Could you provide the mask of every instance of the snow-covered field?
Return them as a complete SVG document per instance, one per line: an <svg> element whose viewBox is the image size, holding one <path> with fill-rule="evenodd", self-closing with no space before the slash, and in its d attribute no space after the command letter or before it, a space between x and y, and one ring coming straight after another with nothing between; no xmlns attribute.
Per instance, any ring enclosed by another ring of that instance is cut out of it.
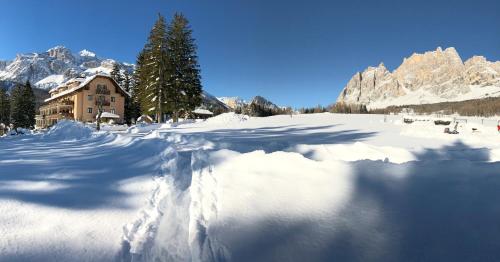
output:
<svg viewBox="0 0 500 262"><path fill-rule="evenodd" d="M0 138L0 261L496 261L500 256L500 136L492 119L483 124L477 118L461 123L457 135L443 134L443 126L435 126L430 120L403 125L401 117L376 115L340 115L326 113L322 114L253 118L232 114L224 114L206 121L106 129L111 131L93 132L89 127L65 121L46 133Z"/></svg>

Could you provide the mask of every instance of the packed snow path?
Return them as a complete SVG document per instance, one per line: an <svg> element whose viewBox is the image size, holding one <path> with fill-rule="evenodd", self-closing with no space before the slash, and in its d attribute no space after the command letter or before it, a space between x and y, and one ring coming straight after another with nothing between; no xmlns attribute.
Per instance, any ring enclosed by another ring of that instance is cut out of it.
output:
<svg viewBox="0 0 500 262"><path fill-rule="evenodd" d="M491 126L479 125L479 132L470 131L474 121L461 125L459 136L442 134L442 128L429 123L402 124L400 117L319 114L248 119L237 115L225 114L204 122L170 125L135 127L121 134L91 133L81 126L60 128L48 134L0 139L0 187L0 261L357 261L493 261L500 256L500 189L500 136Z"/></svg>

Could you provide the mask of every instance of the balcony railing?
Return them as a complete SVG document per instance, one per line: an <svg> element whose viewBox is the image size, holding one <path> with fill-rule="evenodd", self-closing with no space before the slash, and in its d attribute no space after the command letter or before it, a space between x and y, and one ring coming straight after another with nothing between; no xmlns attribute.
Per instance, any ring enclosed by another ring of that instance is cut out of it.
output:
<svg viewBox="0 0 500 262"><path fill-rule="evenodd" d="M40 109L56 108L59 107L64 107L66 108L75 106L73 101L59 101L57 102L44 105L41 106Z"/></svg>
<svg viewBox="0 0 500 262"><path fill-rule="evenodd" d="M110 101L107 100L103 101L96 100L95 103L96 106L100 106L98 105L102 104L102 106L110 106Z"/></svg>
<svg viewBox="0 0 500 262"><path fill-rule="evenodd" d="M96 92L96 94L106 95L110 95L111 91L110 93L110 90L101 90L97 89Z"/></svg>
<svg viewBox="0 0 500 262"><path fill-rule="evenodd" d="M73 117L73 113L67 112L61 112L59 113L55 113L44 115L46 114L41 114L35 115L35 119L37 120L56 119L72 119Z"/></svg>

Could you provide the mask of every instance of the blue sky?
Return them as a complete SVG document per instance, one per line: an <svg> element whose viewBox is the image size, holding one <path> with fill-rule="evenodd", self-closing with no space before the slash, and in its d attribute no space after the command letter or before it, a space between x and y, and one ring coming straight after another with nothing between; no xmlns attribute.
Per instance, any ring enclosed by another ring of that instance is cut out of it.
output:
<svg viewBox="0 0 500 262"><path fill-rule="evenodd" d="M43 51L56 45L64 45L76 52L82 49L88 49L103 57L132 62L144 43L158 12L169 18L177 11L184 13L190 21L197 41L204 87L209 92L217 96L237 96L249 98L255 95L263 95L278 104L297 107L331 104L353 74L371 65L378 65L382 60L390 70L395 69L404 58L415 52L434 50L439 46L446 47L455 46L464 60L475 54L484 55L490 60L500 60L500 1L355 1L305 0L299 1L245 0L123 0L119 1L103 0L98 1L56 0L0 0L0 59L13 59L16 53Z"/></svg>

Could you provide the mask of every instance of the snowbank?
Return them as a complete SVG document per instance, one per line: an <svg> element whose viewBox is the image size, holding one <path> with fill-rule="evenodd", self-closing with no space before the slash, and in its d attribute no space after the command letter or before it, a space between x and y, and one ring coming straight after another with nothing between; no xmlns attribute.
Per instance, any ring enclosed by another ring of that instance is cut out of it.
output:
<svg viewBox="0 0 500 262"><path fill-rule="evenodd" d="M58 123L51 127L47 133L43 135L44 138L48 138L56 140L77 140L90 138L92 136L93 130L92 128L83 124L79 122L72 121L66 120L62 120L58 122Z"/></svg>
<svg viewBox="0 0 500 262"><path fill-rule="evenodd" d="M290 151L298 152L314 160L337 160L348 161L371 160L380 160L393 163L403 163L416 160L414 154L408 150L402 148L382 146L375 146L360 142L357 142L353 144L323 145L298 145L290 149Z"/></svg>
<svg viewBox="0 0 500 262"><path fill-rule="evenodd" d="M202 261L331 261L332 257L340 258L344 261L419 261L423 251L432 260L485 260L500 254L496 244L497 234L491 232L500 216L495 199L499 197L500 177L492 174L498 167L498 163L485 164L480 161L450 159L445 161L431 159L421 162L412 161L401 164L369 160L350 162L331 160L310 160L297 153L277 152L268 154L258 151L242 154L227 149L214 152L194 151L179 171L192 179L187 192L175 187L176 180L170 182L174 191L164 199L166 215L160 221L156 237L147 250L135 249L145 253L148 260L162 259L167 254L181 260ZM361 143L349 149L366 147ZM466 224L462 221L459 217L468 217ZM482 237L478 238L471 235L476 233Z"/></svg>
<svg viewBox="0 0 500 262"><path fill-rule="evenodd" d="M205 121L205 123L215 125L238 123L246 121L251 118L249 116L240 114L237 114L233 112L228 112L230 113L225 113L209 118Z"/></svg>
<svg viewBox="0 0 500 262"><path fill-rule="evenodd" d="M101 131L126 131L130 128L126 125L115 125L105 124L101 124Z"/></svg>
<svg viewBox="0 0 500 262"><path fill-rule="evenodd" d="M170 124L138 126L120 134L92 133L92 128L75 122L60 122L44 135L32 135L0 140L0 222L0 261L117 261L178 261L330 261L334 258L343 261L488 261L500 256L498 221L500 217L498 206L500 179L498 175L500 155L499 134L483 128L475 132L465 122L459 127L460 135L442 134L443 127L422 120L409 125L395 122L402 118L379 115L342 115L325 113L321 114L250 118L234 114L225 114L206 121L174 128Z"/></svg>
<svg viewBox="0 0 500 262"><path fill-rule="evenodd" d="M33 130L28 129L24 128L17 128L17 133L15 130L11 130L6 133L6 135L12 136L17 135L28 135L33 134Z"/></svg>
<svg viewBox="0 0 500 262"><path fill-rule="evenodd" d="M158 124L137 124L139 125L132 126L127 129L127 133L133 134L146 133L150 132L150 131L158 129L161 126Z"/></svg>

